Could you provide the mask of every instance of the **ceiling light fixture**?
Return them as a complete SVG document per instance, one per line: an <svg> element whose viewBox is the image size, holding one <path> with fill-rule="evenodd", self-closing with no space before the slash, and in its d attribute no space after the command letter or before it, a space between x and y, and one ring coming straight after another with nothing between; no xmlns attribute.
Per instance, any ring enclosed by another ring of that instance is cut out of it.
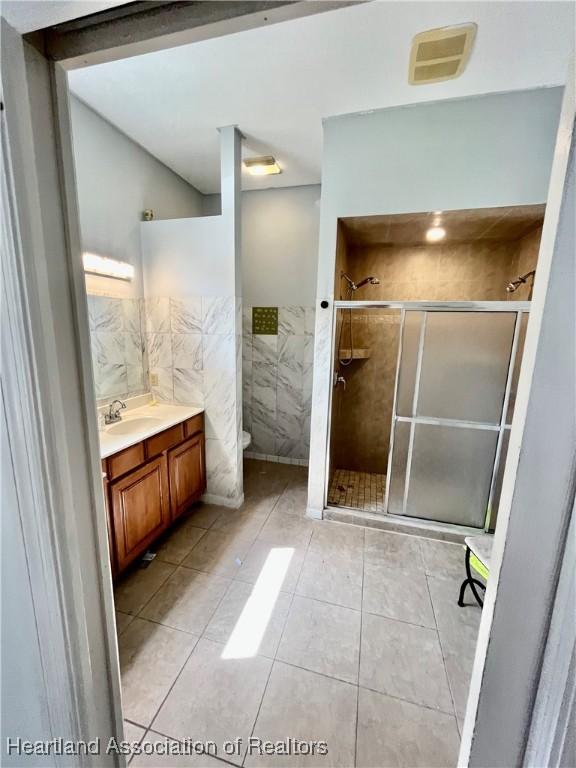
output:
<svg viewBox="0 0 576 768"><path fill-rule="evenodd" d="M282 171L276 160L273 156L265 156L263 157L249 158L244 160L244 165L246 169L251 175L258 176L280 174Z"/></svg>
<svg viewBox="0 0 576 768"><path fill-rule="evenodd" d="M426 232L426 238L428 242L437 242L443 239L446 234L446 230L442 227L434 226L429 228Z"/></svg>
<svg viewBox="0 0 576 768"><path fill-rule="evenodd" d="M111 258L102 256L92 253L83 253L83 263L85 273L91 274L129 281L134 278L134 266L126 262L119 261Z"/></svg>

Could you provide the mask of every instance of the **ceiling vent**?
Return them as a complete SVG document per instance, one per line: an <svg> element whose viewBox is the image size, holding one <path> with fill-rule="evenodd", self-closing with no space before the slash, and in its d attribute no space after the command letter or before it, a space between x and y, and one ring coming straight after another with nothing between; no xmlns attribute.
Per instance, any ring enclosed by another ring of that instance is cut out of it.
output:
<svg viewBox="0 0 576 768"><path fill-rule="evenodd" d="M410 56L409 73L409 83L415 85L432 83L454 78L460 76L467 65L476 34L477 26L474 22L460 25L435 29L419 33L413 39Z"/></svg>

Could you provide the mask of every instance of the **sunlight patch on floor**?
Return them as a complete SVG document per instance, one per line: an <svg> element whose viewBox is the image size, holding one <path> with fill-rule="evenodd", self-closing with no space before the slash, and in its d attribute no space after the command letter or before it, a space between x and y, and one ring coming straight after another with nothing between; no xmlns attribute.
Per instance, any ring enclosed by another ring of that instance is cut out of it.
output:
<svg viewBox="0 0 576 768"><path fill-rule="evenodd" d="M269 622L294 552L294 548L272 548L261 571L250 595L222 653L221 658L226 659L235 659L250 658L256 655Z"/></svg>

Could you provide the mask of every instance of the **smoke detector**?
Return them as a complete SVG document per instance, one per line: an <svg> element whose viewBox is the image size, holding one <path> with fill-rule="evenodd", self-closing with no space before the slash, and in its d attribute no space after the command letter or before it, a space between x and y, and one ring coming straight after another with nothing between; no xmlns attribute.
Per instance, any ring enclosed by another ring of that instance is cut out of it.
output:
<svg viewBox="0 0 576 768"><path fill-rule="evenodd" d="M477 26L474 22L465 24L425 31L418 34L413 38L410 56L409 69L409 83L415 85L432 83L455 78L461 75L467 65L476 34Z"/></svg>

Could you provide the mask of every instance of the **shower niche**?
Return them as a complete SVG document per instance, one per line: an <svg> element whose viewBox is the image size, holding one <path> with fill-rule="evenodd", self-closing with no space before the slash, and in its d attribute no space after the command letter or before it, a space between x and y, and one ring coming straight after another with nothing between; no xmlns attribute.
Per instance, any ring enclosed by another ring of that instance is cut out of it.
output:
<svg viewBox="0 0 576 768"><path fill-rule="evenodd" d="M541 233L544 206L521 207L363 217L339 220L335 280L333 366L328 475L326 485L326 506L343 507L371 515L386 515L491 530L495 523ZM428 241L430 229L442 230L443 236L433 242Z"/></svg>

